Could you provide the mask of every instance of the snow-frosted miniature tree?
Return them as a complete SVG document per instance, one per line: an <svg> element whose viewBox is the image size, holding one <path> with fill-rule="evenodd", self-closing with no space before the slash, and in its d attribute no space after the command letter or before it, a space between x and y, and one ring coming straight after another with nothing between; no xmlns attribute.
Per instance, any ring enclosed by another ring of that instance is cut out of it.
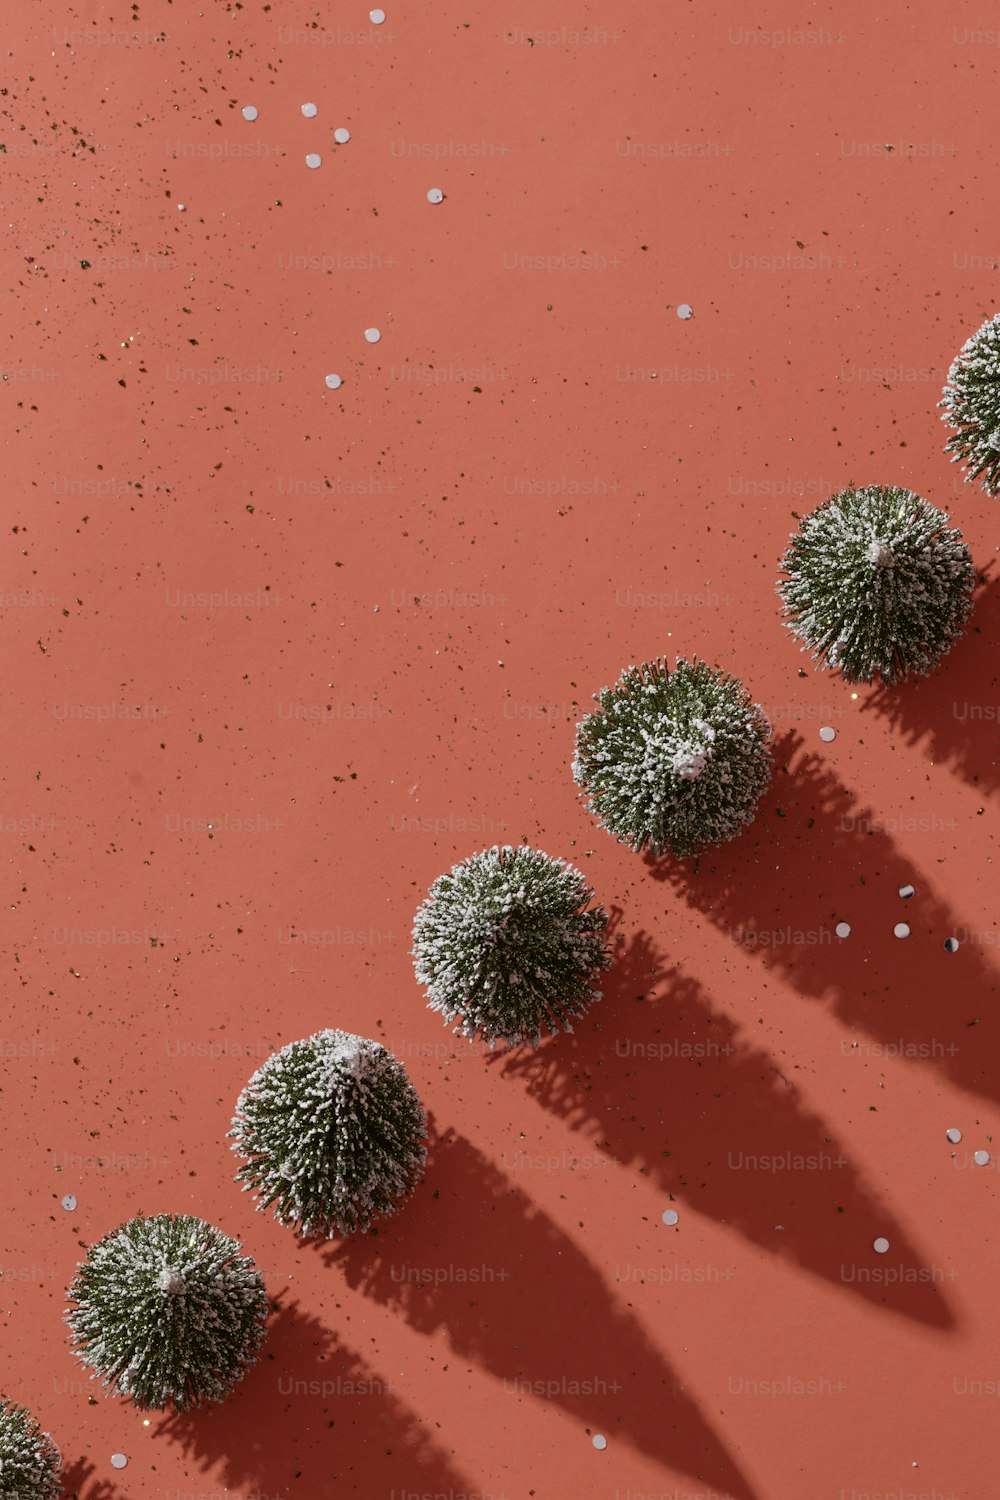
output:
<svg viewBox="0 0 1000 1500"><path fill-rule="evenodd" d="M345 1235L366 1230L376 1217L391 1215L414 1192L426 1165L426 1114L402 1064L377 1042L339 1030L328 1029L289 1044L269 1057L251 1078L238 1099L232 1130L233 1150L247 1160L235 1175L245 1191L256 1193L260 1212L273 1205L276 1219L307 1237Z"/></svg>
<svg viewBox="0 0 1000 1500"><path fill-rule="evenodd" d="M702 661L679 658L672 670L661 658L624 669L617 684L594 695L599 707L578 725L573 774L589 809L608 833L637 852L686 858L736 837L751 820L771 775L771 729L761 708L754 704L740 681Z"/></svg>
<svg viewBox="0 0 1000 1500"><path fill-rule="evenodd" d="M74 1305L66 1313L78 1359L100 1376L110 1393L128 1397L141 1409L163 1408L171 1401L178 1410L225 1398L255 1360L264 1339L269 1303L262 1279L251 1258L241 1255L239 1243L200 1218L183 1215L137 1216L92 1245L68 1292Z"/></svg>
<svg viewBox="0 0 1000 1500"><path fill-rule="evenodd" d="M440 1012L457 1033L494 1044L538 1046L543 1029L569 1032L592 1002L601 998L594 979L611 961L604 934L608 918L602 907L590 907L593 896L582 873L565 862L528 847L497 846L469 857L435 880L414 919L412 952L418 982L426 987L429 1008Z"/></svg>
<svg viewBox="0 0 1000 1500"><path fill-rule="evenodd" d="M839 669L847 682L871 682L878 674L887 686L912 676L927 675L962 634L972 606L975 569L959 531L948 528L948 515L904 487L849 488L831 497L802 520L782 560L783 577L778 584L787 626L823 667Z"/></svg>
<svg viewBox="0 0 1000 1500"><path fill-rule="evenodd" d="M61 1456L49 1434L43 1432L31 1413L5 1396L0 1395L0 1500L60 1500L63 1490L61 1475Z"/></svg>
<svg viewBox="0 0 1000 1500"><path fill-rule="evenodd" d="M1000 312L985 322L965 343L951 365L941 401L942 420L955 431L944 448L954 461L964 465L966 483L981 478L984 491L991 496L1000 495Z"/></svg>

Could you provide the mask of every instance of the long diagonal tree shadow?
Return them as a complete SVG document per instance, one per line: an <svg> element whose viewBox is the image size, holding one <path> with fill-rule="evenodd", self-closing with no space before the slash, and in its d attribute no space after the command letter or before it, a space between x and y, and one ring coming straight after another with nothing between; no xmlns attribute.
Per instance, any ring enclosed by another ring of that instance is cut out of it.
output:
<svg viewBox="0 0 1000 1500"><path fill-rule="evenodd" d="M800 736L792 731L777 746L775 778L755 824L740 840L691 861L644 860L653 877L671 885L692 908L710 917L734 944L749 952L801 995L828 1002L841 1022L878 1040L886 1054L927 1062L960 1088L1000 1101L1000 1072L991 1064L1000 1039L994 999L1000 986L1000 973L990 961L997 931L972 932L895 842L887 817L861 805L821 755L805 750ZM913 813L913 826L936 849L934 815ZM955 935L961 943L955 954L945 951L945 940ZM896 923L908 923L910 938L894 937ZM852 928L842 941L834 929L843 920ZM899 888L912 885L917 889L911 899L900 899ZM973 1046L968 1029L977 1024Z"/></svg>
<svg viewBox="0 0 1000 1500"><path fill-rule="evenodd" d="M65 1466L62 1479L64 1500L127 1500L125 1493L111 1479L96 1479L97 1467L89 1458L81 1457L71 1464Z"/></svg>
<svg viewBox="0 0 1000 1500"><path fill-rule="evenodd" d="M994 579L978 594L968 633L952 648L940 670L925 679L871 692L861 703L861 710L887 720L900 740L908 746L921 746L935 764L952 771L978 789L984 797L1000 788L1000 685L995 644L1000 634L1000 579Z"/></svg>
<svg viewBox="0 0 1000 1500"><path fill-rule="evenodd" d="M178 1449L204 1473L221 1466L224 1483L242 1493L247 1486L267 1497L298 1493L328 1500L350 1493L366 1497L410 1490L459 1495L481 1489L461 1473L458 1463L388 1382L322 1323L293 1301L276 1301L262 1357L223 1405L163 1416L153 1435Z"/></svg>
<svg viewBox="0 0 1000 1500"><path fill-rule="evenodd" d="M376 1234L319 1249L328 1263L341 1269L350 1286L399 1311L413 1328L427 1335L443 1332L455 1353L500 1379L509 1404L509 1428L516 1430L519 1399L544 1399L557 1405L588 1429L613 1430L650 1458L672 1471L690 1475L730 1500L755 1500L755 1491L639 1321L614 1295L575 1242L490 1160L465 1138L450 1130L440 1137L432 1133L428 1177L435 1189L433 1201L417 1199ZM478 1273L459 1281L455 1269Z"/></svg>
<svg viewBox="0 0 1000 1500"><path fill-rule="evenodd" d="M627 943L606 978L600 1018L581 1023L571 1036L550 1039L536 1052L521 1050L497 1055L493 1066L527 1086L528 1094L619 1162L637 1168L665 1194L724 1224L773 1255L887 1309L942 1330L954 1329L957 1321L940 1287L946 1273L927 1266L884 1199L867 1188L844 1151L768 1053L742 1037L732 1020L712 1007L699 981L674 968L662 969L649 936L639 934ZM889 1239L898 1279L887 1286L885 1275L870 1275L879 1258L872 1245L881 1235Z"/></svg>

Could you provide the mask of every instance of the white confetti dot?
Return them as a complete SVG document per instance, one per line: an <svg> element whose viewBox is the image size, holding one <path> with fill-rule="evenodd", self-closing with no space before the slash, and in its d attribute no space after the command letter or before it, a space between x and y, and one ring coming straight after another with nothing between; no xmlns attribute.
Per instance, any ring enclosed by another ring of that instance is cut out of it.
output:
<svg viewBox="0 0 1000 1500"><path fill-rule="evenodd" d="M342 384L342 377L338 374L332 373L325 376L325 382L328 388L333 389L338 389Z"/></svg>
<svg viewBox="0 0 1000 1500"><path fill-rule="evenodd" d="M879 1236L873 1243L873 1247L876 1252L880 1254L886 1254L890 1248L888 1239Z"/></svg>
<svg viewBox="0 0 1000 1500"><path fill-rule="evenodd" d="M668 1209L663 1212L662 1217L662 1221L665 1225L672 1226L678 1223L679 1215L676 1210Z"/></svg>
<svg viewBox="0 0 1000 1500"><path fill-rule="evenodd" d="M346 127L339 127L334 132L334 140L339 144L345 144L350 141L351 137L350 132Z"/></svg>
<svg viewBox="0 0 1000 1500"><path fill-rule="evenodd" d="M376 8L369 12L371 22L375 25L383 25L386 19L386 14L384 10L380 8Z"/></svg>
<svg viewBox="0 0 1000 1500"><path fill-rule="evenodd" d="M957 952L960 946L959 940L954 937L949 937L944 942L943 946L948 953L952 953Z"/></svg>
<svg viewBox="0 0 1000 1500"><path fill-rule="evenodd" d="M693 315L693 308L687 303L678 305L677 312L678 317L685 320L690 319Z"/></svg>
<svg viewBox="0 0 1000 1500"><path fill-rule="evenodd" d="M907 923L897 923L894 927L894 935L899 939L906 939L910 934L910 929Z"/></svg>
<svg viewBox="0 0 1000 1500"><path fill-rule="evenodd" d="M444 197L443 191L439 188L434 187L428 190L426 195L427 201L433 204L438 204L442 202Z"/></svg>
<svg viewBox="0 0 1000 1500"><path fill-rule="evenodd" d="M309 153L305 159L306 165L311 169L317 169L321 164L321 156L316 153Z"/></svg>
<svg viewBox="0 0 1000 1500"><path fill-rule="evenodd" d="M367 342L372 343L376 343L380 341L381 336L380 329L371 327L365 330L364 336Z"/></svg>
<svg viewBox="0 0 1000 1500"><path fill-rule="evenodd" d="M255 121L258 117L258 111L256 107L249 105L242 108L242 113L243 117L246 121L251 122Z"/></svg>
<svg viewBox="0 0 1000 1500"><path fill-rule="evenodd" d="M979 1150L974 1153L973 1159L976 1165L985 1166L990 1162L990 1155L988 1151L984 1150Z"/></svg>
<svg viewBox="0 0 1000 1500"><path fill-rule="evenodd" d="M899 887L898 893L901 898L908 899L914 895L915 889L912 884L906 884Z"/></svg>
<svg viewBox="0 0 1000 1500"><path fill-rule="evenodd" d="M836 924L835 931L838 938L844 939L851 935L851 925L844 920Z"/></svg>
<svg viewBox="0 0 1000 1500"><path fill-rule="evenodd" d="M177 206L178 211L182 212L186 212L186 204L182 203L178 203Z"/></svg>
<svg viewBox="0 0 1000 1500"><path fill-rule="evenodd" d="M962 1133L960 1129L952 1127L946 1131L946 1137L949 1142L953 1144L961 1143L962 1137Z"/></svg>
<svg viewBox="0 0 1000 1500"><path fill-rule="evenodd" d="M822 741L830 743L836 739L836 729L830 726L822 726L819 731L819 736Z"/></svg>
<svg viewBox="0 0 1000 1500"><path fill-rule="evenodd" d="M77 1200L75 1196L71 1195L65 1195L61 1201L61 1205L64 1210L71 1212L77 1208Z"/></svg>
<svg viewBox="0 0 1000 1500"><path fill-rule="evenodd" d="M306 118L314 118L318 112L317 105L312 102L308 102L301 105L301 113Z"/></svg>
<svg viewBox="0 0 1000 1500"><path fill-rule="evenodd" d="M607 1439L603 1435L597 1434L592 1438L593 1447L599 1451L603 1451L607 1446Z"/></svg>
<svg viewBox="0 0 1000 1500"><path fill-rule="evenodd" d="M121 1453L116 1453L111 1455L111 1465L117 1469L124 1469L128 1463L128 1459L126 1455Z"/></svg>

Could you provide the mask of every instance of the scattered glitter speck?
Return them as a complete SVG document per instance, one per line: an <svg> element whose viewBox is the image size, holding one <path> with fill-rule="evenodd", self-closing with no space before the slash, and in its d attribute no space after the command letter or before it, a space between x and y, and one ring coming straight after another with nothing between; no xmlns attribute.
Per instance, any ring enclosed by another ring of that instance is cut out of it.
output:
<svg viewBox="0 0 1000 1500"><path fill-rule="evenodd" d="M315 153L310 153L305 157L306 165L311 169L317 169L321 164L321 158L319 154Z"/></svg>
<svg viewBox="0 0 1000 1500"><path fill-rule="evenodd" d="M311 102L301 104L301 113L306 118L314 118L318 112L316 104Z"/></svg>
<svg viewBox="0 0 1000 1500"><path fill-rule="evenodd" d="M678 1223L679 1215L676 1210L668 1209L663 1212L662 1217L662 1221L665 1225L672 1226Z"/></svg>
<svg viewBox="0 0 1000 1500"><path fill-rule="evenodd" d="M77 1200L75 1196L71 1195L65 1195L61 1201L61 1205L64 1210L71 1212L77 1208Z"/></svg>
<svg viewBox="0 0 1000 1500"><path fill-rule="evenodd" d="M386 13L382 8L377 8L370 11L370 20L375 25L379 25L384 24L386 17Z"/></svg>
<svg viewBox="0 0 1000 1500"><path fill-rule="evenodd" d="M342 384L342 377L338 374L332 373L325 376L325 382L328 388L333 389L338 389Z"/></svg>
<svg viewBox="0 0 1000 1500"><path fill-rule="evenodd" d="M351 140L350 131L344 127L339 127L334 132L334 140L339 144L345 144Z"/></svg>
<svg viewBox="0 0 1000 1500"><path fill-rule="evenodd" d="M255 121L258 117L258 111L256 107L250 105L243 107L242 112L243 118L249 122Z"/></svg>
<svg viewBox="0 0 1000 1500"><path fill-rule="evenodd" d="M117 1469L124 1469L128 1463L128 1459L126 1455L121 1453L116 1453L111 1455L111 1465Z"/></svg>
<svg viewBox="0 0 1000 1500"><path fill-rule="evenodd" d="M836 729L830 726L822 726L819 731L819 736L822 741L827 742L833 742L836 738Z"/></svg>
<svg viewBox="0 0 1000 1500"><path fill-rule="evenodd" d="M880 1237L873 1242L873 1247L878 1254L886 1254L890 1248L888 1238Z"/></svg>
<svg viewBox="0 0 1000 1500"><path fill-rule="evenodd" d="M599 1451L603 1451L607 1446L607 1439L603 1435L597 1434L592 1438L593 1447Z"/></svg>
<svg viewBox="0 0 1000 1500"><path fill-rule="evenodd" d="M894 927L894 935L900 939L904 939L910 935L910 929L907 923L897 923Z"/></svg>
<svg viewBox="0 0 1000 1500"><path fill-rule="evenodd" d="M372 327L366 329L364 335L367 342L372 343L378 343L381 337L379 328Z"/></svg>
<svg viewBox="0 0 1000 1500"><path fill-rule="evenodd" d="M957 952L960 946L959 940L954 937L948 937L944 942L943 946L948 953L952 953Z"/></svg>
<svg viewBox="0 0 1000 1500"><path fill-rule="evenodd" d="M974 1153L973 1159L976 1165L984 1166L988 1164L990 1160L990 1155L988 1151L984 1150L979 1150Z"/></svg>
<svg viewBox="0 0 1000 1500"><path fill-rule="evenodd" d="M680 304L677 308L677 316L685 320L690 319L693 315L693 309L690 304Z"/></svg>
<svg viewBox="0 0 1000 1500"><path fill-rule="evenodd" d="M443 191L439 188L431 188L427 193L427 201L433 204L438 204L442 202L444 197Z"/></svg>
<svg viewBox="0 0 1000 1500"><path fill-rule="evenodd" d="M842 939L847 938L851 932L851 927L849 923L842 921L836 924L835 932L838 937Z"/></svg>
<svg viewBox="0 0 1000 1500"><path fill-rule="evenodd" d="M915 889L912 884L907 884L899 887L898 893L901 898L908 899L914 895Z"/></svg>
<svg viewBox="0 0 1000 1500"><path fill-rule="evenodd" d="M961 1143L962 1137L962 1133L960 1129L952 1127L946 1131L946 1137L949 1142L953 1144Z"/></svg>

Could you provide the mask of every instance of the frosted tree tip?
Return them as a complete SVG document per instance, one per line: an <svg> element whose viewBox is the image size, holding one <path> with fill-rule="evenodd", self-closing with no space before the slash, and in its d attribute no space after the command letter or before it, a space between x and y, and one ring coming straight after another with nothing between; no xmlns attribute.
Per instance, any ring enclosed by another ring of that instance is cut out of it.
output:
<svg viewBox="0 0 1000 1500"><path fill-rule="evenodd" d="M1000 496L1000 312L986 320L966 342L952 363L939 405L942 409L942 419L954 432L944 448L953 461L963 465L966 483L981 479L983 490L990 496Z"/></svg>

